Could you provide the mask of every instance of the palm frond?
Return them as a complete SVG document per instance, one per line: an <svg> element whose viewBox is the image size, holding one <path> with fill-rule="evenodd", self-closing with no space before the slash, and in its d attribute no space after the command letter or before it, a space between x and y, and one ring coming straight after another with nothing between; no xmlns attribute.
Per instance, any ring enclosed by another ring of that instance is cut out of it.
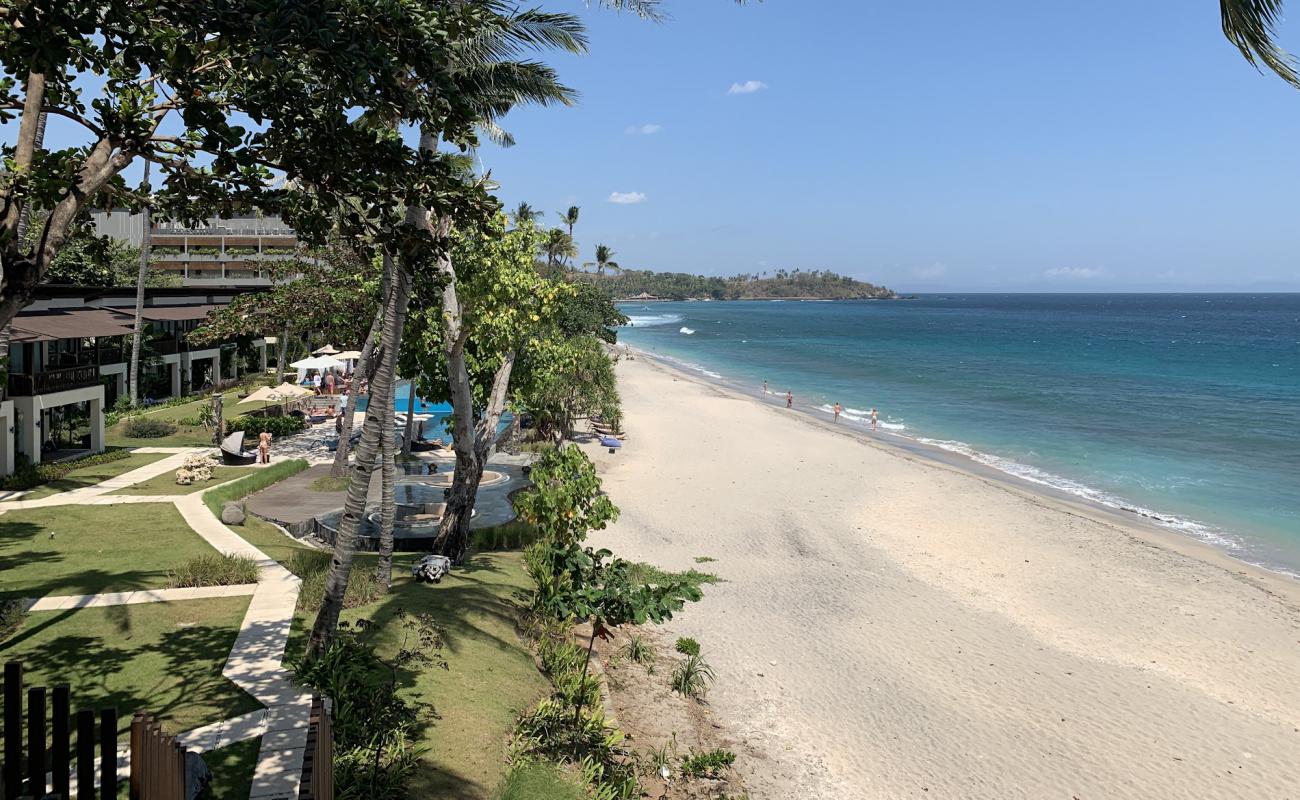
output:
<svg viewBox="0 0 1300 800"><path fill-rule="evenodd" d="M1241 53L1246 60L1257 68L1266 67L1296 88L1300 88L1300 76L1297 72L1295 60L1276 42L1276 27L1282 16L1284 4L1283 0L1220 0L1223 32L1228 39Z"/></svg>

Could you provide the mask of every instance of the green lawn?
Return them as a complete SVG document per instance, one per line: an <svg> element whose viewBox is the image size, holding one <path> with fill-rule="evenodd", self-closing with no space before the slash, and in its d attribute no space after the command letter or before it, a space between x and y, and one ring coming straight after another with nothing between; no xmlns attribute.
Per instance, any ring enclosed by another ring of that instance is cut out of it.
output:
<svg viewBox="0 0 1300 800"><path fill-rule="evenodd" d="M28 686L71 685L73 708L117 708L122 732L128 730L133 712L145 710L159 717L169 732L179 732L259 709L261 704L220 675L250 598L237 597L191 601L144 604L30 614L23 628L0 646L0 660L23 660Z"/></svg>
<svg viewBox="0 0 1300 800"><path fill-rule="evenodd" d="M198 482L188 485L176 485L174 472L168 472L143 482L108 493L114 495L181 495L209 489L231 480L237 479L258 469L252 466L218 466L213 469L213 477L210 481Z"/></svg>
<svg viewBox="0 0 1300 800"><path fill-rule="evenodd" d="M202 758L212 773L212 782L203 797L207 800L247 800L251 791L252 778L260 748L261 738L259 737L203 753Z"/></svg>
<svg viewBox="0 0 1300 800"><path fill-rule="evenodd" d="M64 478L37 487L23 496L23 500L33 500L71 490L95 485L109 479L168 457L165 453L133 453L126 458L101 464L79 468L71 471Z"/></svg>
<svg viewBox="0 0 1300 800"><path fill-rule="evenodd" d="M110 505L74 505L16 511L0 514L0 596L38 597L47 595L86 594L165 587L168 572L192 556L214 552L185 522L174 506L164 503Z"/></svg>
<svg viewBox="0 0 1300 800"><path fill-rule="evenodd" d="M127 438L125 434L126 418L106 430L105 442L111 446L200 446L212 444L212 431L204 427L180 426L176 432L167 436L147 439ZM210 395L187 403L154 410L145 410L140 413L151 419L158 419L177 423L181 420L198 417L202 409L211 405ZM275 403L260 402L238 404L238 392L230 391L223 394L223 414L228 420Z"/></svg>

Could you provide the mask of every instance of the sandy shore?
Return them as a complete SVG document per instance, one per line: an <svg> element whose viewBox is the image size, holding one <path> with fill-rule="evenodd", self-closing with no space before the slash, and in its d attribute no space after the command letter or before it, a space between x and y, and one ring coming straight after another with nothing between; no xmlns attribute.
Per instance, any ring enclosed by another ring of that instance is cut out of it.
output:
<svg viewBox="0 0 1300 800"><path fill-rule="evenodd" d="M1300 798L1300 588L1295 581L1247 566L1169 533L906 452L706 384L643 358L618 365L630 439L617 457L591 446L622 519L593 539L625 556L685 570L701 555L724 581L670 624L669 633L697 636L719 676L709 698L718 719L733 731L754 798Z"/></svg>

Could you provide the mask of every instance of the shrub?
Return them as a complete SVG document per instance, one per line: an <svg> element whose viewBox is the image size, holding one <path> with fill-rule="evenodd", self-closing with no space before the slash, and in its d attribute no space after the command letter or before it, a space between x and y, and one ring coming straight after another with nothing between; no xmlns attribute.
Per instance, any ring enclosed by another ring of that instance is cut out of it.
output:
<svg viewBox="0 0 1300 800"><path fill-rule="evenodd" d="M473 541L476 548L482 552L520 549L534 543L538 539L539 533L534 526L519 520L515 520L499 525L473 531Z"/></svg>
<svg viewBox="0 0 1300 800"><path fill-rule="evenodd" d="M684 696L696 699L702 699L707 692L709 685L715 680L715 675L711 667L703 660L702 656L696 654L689 656L674 669L671 678L671 686L673 690Z"/></svg>
<svg viewBox="0 0 1300 800"><path fill-rule="evenodd" d="M60 480L76 469L107 463L128 458L131 453L124 449L115 449L69 461L33 465L21 453L18 457L14 473L0 480L0 489L19 491L27 490L46 483Z"/></svg>
<svg viewBox="0 0 1300 800"><path fill-rule="evenodd" d="M302 580L297 605L300 610L316 609L323 601L326 581L330 570L332 556L328 551L299 550L292 555L287 565L288 569ZM356 608L375 602L385 594L378 580L375 564L354 560L344 599L344 608Z"/></svg>
<svg viewBox="0 0 1300 800"><path fill-rule="evenodd" d="M258 566L256 561L250 557L224 554L206 554L191 558L180 567L169 574L168 587L179 588L247 584L256 583L258 579Z"/></svg>
<svg viewBox="0 0 1300 800"><path fill-rule="evenodd" d="M124 428L125 437L141 439L165 437L176 432L178 426L166 420L140 416L128 418Z"/></svg>
<svg viewBox="0 0 1300 800"><path fill-rule="evenodd" d="M722 777L722 773L733 765L736 757L733 752L721 749L714 749L697 753L693 750L686 756L682 758L681 767L682 775L687 778L705 778L718 779Z"/></svg>
<svg viewBox="0 0 1300 800"><path fill-rule="evenodd" d="M27 614L24 601L18 597L0 601L0 642L4 642L21 628L26 620Z"/></svg>
<svg viewBox="0 0 1300 800"><path fill-rule="evenodd" d="M254 437L263 432L269 432L275 437L284 437L299 433L306 429L306 422L304 418L297 416L263 417L240 416L230 421L227 427L230 432L239 431L244 431L247 437Z"/></svg>
<svg viewBox="0 0 1300 800"><path fill-rule="evenodd" d="M629 635L627 642L619 651L622 656L633 662L643 665L653 665L657 657L654 648L641 636L635 633Z"/></svg>
<svg viewBox="0 0 1300 800"><path fill-rule="evenodd" d="M686 637L679 637L675 644L675 650L679 653L690 656L698 656L701 652L701 648L698 642L692 638Z"/></svg>

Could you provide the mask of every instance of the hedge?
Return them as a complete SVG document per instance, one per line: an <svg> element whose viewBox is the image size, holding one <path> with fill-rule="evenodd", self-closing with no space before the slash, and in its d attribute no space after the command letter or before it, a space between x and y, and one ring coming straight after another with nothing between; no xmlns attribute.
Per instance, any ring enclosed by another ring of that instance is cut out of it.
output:
<svg viewBox="0 0 1300 800"><path fill-rule="evenodd" d="M277 463L249 474L241 478L221 485L205 492L204 501L212 512L219 517L222 505L227 502L238 500L309 468L308 462L302 458Z"/></svg>
<svg viewBox="0 0 1300 800"><path fill-rule="evenodd" d="M15 472L0 481L0 489L21 491L30 490L40 485L62 479L75 469L121 460L130 456L131 451L124 449L116 449L67 461L34 465L24 457L20 455Z"/></svg>
<svg viewBox="0 0 1300 800"><path fill-rule="evenodd" d="M255 436L265 431L277 437L287 436L302 432L306 429L306 423L304 418L298 416L262 417L240 416L230 421L227 430L232 431L243 431L249 435Z"/></svg>

